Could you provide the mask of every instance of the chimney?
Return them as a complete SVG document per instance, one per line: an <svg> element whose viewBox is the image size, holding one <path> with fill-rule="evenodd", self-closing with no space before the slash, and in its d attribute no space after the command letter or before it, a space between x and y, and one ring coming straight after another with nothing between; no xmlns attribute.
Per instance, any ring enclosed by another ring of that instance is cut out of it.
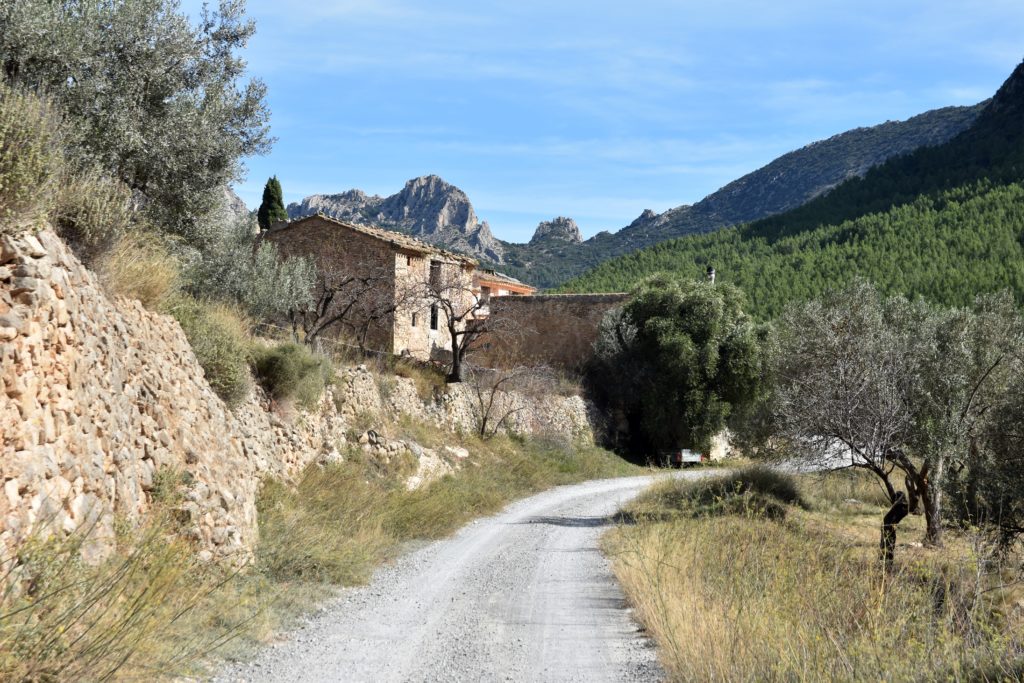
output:
<svg viewBox="0 0 1024 683"><path fill-rule="evenodd" d="M714 267L709 265L706 272L707 281L714 285L716 275Z"/></svg>

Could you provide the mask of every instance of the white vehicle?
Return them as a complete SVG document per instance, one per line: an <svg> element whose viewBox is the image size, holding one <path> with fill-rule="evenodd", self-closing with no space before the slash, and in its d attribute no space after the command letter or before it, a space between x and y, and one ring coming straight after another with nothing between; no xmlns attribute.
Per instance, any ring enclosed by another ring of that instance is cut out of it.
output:
<svg viewBox="0 0 1024 683"><path fill-rule="evenodd" d="M675 449L665 454L664 459L665 465L677 468L701 464L707 460L706 456L699 452L688 449Z"/></svg>

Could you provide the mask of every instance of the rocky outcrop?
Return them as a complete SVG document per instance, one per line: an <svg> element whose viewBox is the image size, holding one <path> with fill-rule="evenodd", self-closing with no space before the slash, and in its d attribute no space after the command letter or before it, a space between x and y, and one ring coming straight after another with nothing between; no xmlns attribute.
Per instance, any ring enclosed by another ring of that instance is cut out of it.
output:
<svg viewBox="0 0 1024 683"><path fill-rule="evenodd" d="M582 242L582 234L576 222L571 218L559 216L550 221L544 221L539 224L529 243L534 246L551 242L577 244Z"/></svg>
<svg viewBox="0 0 1024 683"><path fill-rule="evenodd" d="M504 253L502 243L494 238L487 223L479 220L471 203L465 192L434 174L409 180L401 191L388 197L368 195L357 189L330 195L313 195L287 207L289 218L299 218L319 212L343 220L359 223L366 223L412 235L427 242L500 263Z"/></svg>
<svg viewBox="0 0 1024 683"><path fill-rule="evenodd" d="M238 220L251 217L252 213L241 198L229 187L224 187L224 209L230 220Z"/></svg>
<svg viewBox="0 0 1024 683"><path fill-rule="evenodd" d="M114 537L115 520L137 524L154 504L154 497L171 490L180 494L179 519L184 533L195 540L206 558L244 558L257 541L256 495L261 481L268 476L289 479L313 462L329 463L344 459L349 449L365 445L351 442L351 426L364 418L385 425L400 413L455 431L474 431L478 413L474 394L465 387L455 388L437 400L421 401L412 380L394 377L382 392L382 380L363 366L343 369L334 388L325 394L316 410L287 417L269 410L269 403L257 389L242 406L230 411L211 389L180 327L172 318L145 310L136 300L108 298L96 280L52 231L44 230L36 234L0 235L0 485L0 557L5 557L33 532L90 533L86 559L100 559ZM536 401L511 394L503 399L519 408L509 428L526 433L548 430L589 437L586 407L579 398L549 397ZM404 443L372 451L385 465L398 453L411 460L409 487L420 486L456 466L462 458Z"/></svg>

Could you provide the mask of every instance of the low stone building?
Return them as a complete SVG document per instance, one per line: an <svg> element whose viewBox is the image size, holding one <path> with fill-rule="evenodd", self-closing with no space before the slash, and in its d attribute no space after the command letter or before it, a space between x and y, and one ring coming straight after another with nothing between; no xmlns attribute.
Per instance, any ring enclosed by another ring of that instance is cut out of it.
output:
<svg viewBox="0 0 1024 683"><path fill-rule="evenodd" d="M451 302L456 310L467 310L475 305L473 277L477 262L473 259L441 249L400 233L341 221L321 214L317 214L273 226L263 237L276 244L282 255L311 257L317 266L316 308L306 319L307 334L324 331L326 336L374 350L398 355L405 354L424 360L440 357L451 352L452 340L448 330L444 305L438 305L439 297Z"/></svg>
<svg viewBox="0 0 1024 683"><path fill-rule="evenodd" d="M475 313L476 318L486 318L490 312L489 305L492 297L521 296L531 296L535 294L536 288L510 276L491 269L482 268L475 271L473 278L473 285L474 293L480 303L480 307Z"/></svg>

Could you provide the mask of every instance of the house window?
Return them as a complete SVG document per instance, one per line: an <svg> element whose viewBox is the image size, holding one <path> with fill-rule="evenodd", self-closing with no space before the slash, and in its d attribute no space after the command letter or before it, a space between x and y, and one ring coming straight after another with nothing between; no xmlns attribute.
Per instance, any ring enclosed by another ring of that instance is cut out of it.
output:
<svg viewBox="0 0 1024 683"><path fill-rule="evenodd" d="M431 306L430 316L430 330L437 330L438 326L439 316L437 303Z"/></svg>
<svg viewBox="0 0 1024 683"><path fill-rule="evenodd" d="M429 281L431 286L436 287L440 286L441 282L441 263L438 261L431 261L430 266Z"/></svg>
<svg viewBox="0 0 1024 683"><path fill-rule="evenodd" d="M418 318L418 314L414 312L411 316L411 326L415 328L416 327L417 327Z"/></svg>
<svg viewBox="0 0 1024 683"><path fill-rule="evenodd" d="M412 258L410 255L406 255L406 266L408 267L412 265Z"/></svg>
<svg viewBox="0 0 1024 683"><path fill-rule="evenodd" d="M480 304L488 304L491 294L491 288L489 287L482 286L481 289Z"/></svg>

